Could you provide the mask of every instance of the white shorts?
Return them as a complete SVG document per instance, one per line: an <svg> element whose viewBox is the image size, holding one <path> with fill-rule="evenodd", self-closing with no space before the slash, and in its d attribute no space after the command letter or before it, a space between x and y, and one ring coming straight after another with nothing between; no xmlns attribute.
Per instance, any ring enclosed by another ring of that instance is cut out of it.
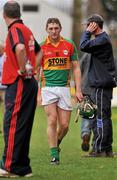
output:
<svg viewBox="0 0 117 180"><path fill-rule="evenodd" d="M58 107L62 108L60 109L68 110L72 110L72 105L71 101L70 88L68 87L44 87L41 89L42 101L42 105L48 105L56 102Z"/></svg>

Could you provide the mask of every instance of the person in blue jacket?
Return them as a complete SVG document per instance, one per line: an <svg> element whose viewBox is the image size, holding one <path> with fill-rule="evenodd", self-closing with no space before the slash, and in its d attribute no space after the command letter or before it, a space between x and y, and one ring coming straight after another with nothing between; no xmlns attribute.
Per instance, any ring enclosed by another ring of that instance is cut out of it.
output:
<svg viewBox="0 0 117 180"><path fill-rule="evenodd" d="M81 37L80 44L80 50L87 53L91 54L91 59L90 66L88 74L89 84L92 89L91 90L91 97L93 101L97 106L97 116L95 122L94 120L93 129L94 137L92 153L90 153L91 158L92 157L113 157L112 143L113 141L113 132L111 116L111 101L112 97L113 89L116 85L115 73L115 69L113 53L111 41L109 35L104 31L103 30L103 25L104 21L103 17L97 14L92 14L88 19L86 29L83 33Z"/></svg>

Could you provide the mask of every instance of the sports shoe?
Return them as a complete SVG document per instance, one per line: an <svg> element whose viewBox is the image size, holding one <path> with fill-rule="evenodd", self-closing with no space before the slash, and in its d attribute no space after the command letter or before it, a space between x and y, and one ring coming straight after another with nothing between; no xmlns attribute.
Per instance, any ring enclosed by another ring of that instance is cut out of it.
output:
<svg viewBox="0 0 117 180"><path fill-rule="evenodd" d="M101 158L107 157L106 152L101 152L97 153L95 152L91 152L93 153L89 153L88 155L85 155L85 157L96 158L103 157Z"/></svg>
<svg viewBox="0 0 117 180"><path fill-rule="evenodd" d="M89 143L90 139L90 135L86 134L87 135L84 135L82 139L83 139L83 143L82 141L81 147L83 151L89 151L90 146Z"/></svg>
<svg viewBox="0 0 117 180"><path fill-rule="evenodd" d="M9 172L1 168L0 169L0 179L1 177L6 178L12 178L23 177ZM31 173L29 173L23 176L24 177L32 177L34 175Z"/></svg>
<svg viewBox="0 0 117 180"><path fill-rule="evenodd" d="M24 177L32 177L34 175L31 173L29 173L23 176Z"/></svg>
<svg viewBox="0 0 117 180"><path fill-rule="evenodd" d="M114 153L111 151L107 151L106 153L106 157L111 158L115 157L114 156Z"/></svg>
<svg viewBox="0 0 117 180"><path fill-rule="evenodd" d="M8 178L12 178L21 177L17 175L9 172L5 170L0 168L0 177Z"/></svg>
<svg viewBox="0 0 117 180"><path fill-rule="evenodd" d="M59 160L58 160L54 157L53 157L50 164L53 165L59 165L60 164Z"/></svg>

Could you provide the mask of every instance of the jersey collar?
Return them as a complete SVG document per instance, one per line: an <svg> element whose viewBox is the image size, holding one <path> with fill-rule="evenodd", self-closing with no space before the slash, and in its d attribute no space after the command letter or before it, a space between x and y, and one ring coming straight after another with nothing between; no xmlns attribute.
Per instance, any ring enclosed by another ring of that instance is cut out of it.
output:
<svg viewBox="0 0 117 180"><path fill-rule="evenodd" d="M60 42L64 40L63 36L62 38L61 36L60 39L57 44L54 44L50 41L49 36L46 38L46 44L51 44L56 47L58 46Z"/></svg>
<svg viewBox="0 0 117 180"><path fill-rule="evenodd" d="M23 24L23 21L21 19L17 19L19 20L16 20L13 22L8 26L8 31L11 27L11 26L15 24L15 23L19 23Z"/></svg>

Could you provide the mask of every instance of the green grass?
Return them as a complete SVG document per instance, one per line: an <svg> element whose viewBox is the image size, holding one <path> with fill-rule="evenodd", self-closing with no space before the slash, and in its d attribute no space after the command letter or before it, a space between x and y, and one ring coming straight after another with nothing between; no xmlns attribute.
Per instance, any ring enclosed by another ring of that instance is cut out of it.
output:
<svg viewBox="0 0 117 180"><path fill-rule="evenodd" d="M30 151L31 165L33 169L33 172L34 176L29 179L34 180L111 180L117 180L117 157L111 158L85 158L81 156L85 154L85 153L81 151L80 144L81 146L80 129L80 120L78 123L74 123L75 111L73 111L71 119L70 128L69 132L63 141L61 145L61 164L58 166L53 166L49 164L50 159L49 150L46 132L46 119L45 114L42 107L37 107L35 118L32 135L31 142ZM116 141L117 133L117 123L116 116L117 108L114 108L112 112L113 125L114 129L114 135L113 150L117 152L117 139ZM3 138L1 134L0 136L0 155L2 154L3 146ZM3 116L2 111L3 113L3 109L0 109L0 115L1 119ZM28 179L26 178L19 178L22 179Z"/></svg>

